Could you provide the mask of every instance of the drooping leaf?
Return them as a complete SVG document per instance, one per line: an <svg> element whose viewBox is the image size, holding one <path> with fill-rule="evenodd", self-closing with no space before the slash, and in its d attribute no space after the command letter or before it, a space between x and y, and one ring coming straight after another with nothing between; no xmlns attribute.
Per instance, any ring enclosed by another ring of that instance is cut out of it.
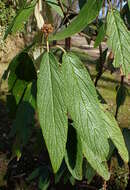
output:
<svg viewBox="0 0 130 190"><path fill-rule="evenodd" d="M90 164L87 162L85 167L86 171L85 173L85 177L87 180L88 185L90 183L91 183L92 180L95 175L96 175L96 171L92 168Z"/></svg>
<svg viewBox="0 0 130 190"><path fill-rule="evenodd" d="M79 14L68 26L68 27L64 29L55 35L51 37L50 36L50 40L59 40L64 39L70 36L72 36L72 35L81 31L97 17L95 16L99 16L98 15L102 5L103 0L98 0L100 1L95 0L91 1L92 0L88 0L86 4L84 5Z"/></svg>
<svg viewBox="0 0 130 190"><path fill-rule="evenodd" d="M112 10L108 13L107 20L107 25L108 45L112 50L114 54L115 57L114 58L113 65L116 67L121 67L122 71L123 71L124 75L128 75L129 72L130 74L130 33L127 29L123 21L120 16L120 13L116 10Z"/></svg>
<svg viewBox="0 0 130 190"><path fill-rule="evenodd" d="M127 149L125 145L124 139L121 131L117 123L117 122L112 114L106 110L107 109L102 108L102 112L101 112L103 120L104 126L105 127L108 134L108 138L111 139L116 148L117 148L118 152L123 160L126 162L130 161L129 160L129 157ZM109 151L110 153L110 150Z"/></svg>
<svg viewBox="0 0 130 190"><path fill-rule="evenodd" d="M116 97L116 104L118 108L122 105L124 104L126 98L127 92L127 88L123 85L121 85L118 89Z"/></svg>
<svg viewBox="0 0 130 190"><path fill-rule="evenodd" d="M60 67L55 57L50 53L45 53L43 56L40 67L40 72L38 77L37 90L38 90L37 95L37 102L39 117L40 123L45 141L50 157L52 165L53 168L55 173L57 172L61 164L63 158L65 154L65 149L67 138L67 113L65 104L63 98L62 94L63 88L61 73Z"/></svg>
<svg viewBox="0 0 130 190"><path fill-rule="evenodd" d="M38 188L39 186L39 190L47 190L50 184L50 178L49 174L50 176L49 171L47 167L44 167L40 169L40 174Z"/></svg>
<svg viewBox="0 0 130 190"><path fill-rule="evenodd" d="M35 109L36 109L36 100L37 88L37 84L35 80L31 83L29 84L28 85L23 98L23 101L28 102L29 102L30 105Z"/></svg>
<svg viewBox="0 0 130 190"><path fill-rule="evenodd" d="M123 139L121 132L117 125L116 121L115 121L109 116L105 114L100 105L97 95L96 90L86 69L75 55L71 53L66 53L63 57L63 62L62 67L64 76L64 80L65 90L64 95L66 102L67 108L71 118L74 122L74 126L76 129L81 139L82 143L82 147L83 153L90 164L101 176L107 180L109 179L110 175L107 167L106 160L108 156L110 149L109 145L108 138L111 138L118 150L122 158L126 161L128 161L128 157L126 148Z"/></svg>
<svg viewBox="0 0 130 190"><path fill-rule="evenodd" d="M124 21L128 28L130 27L130 9L128 3L126 3L123 7L121 13L121 15Z"/></svg>
<svg viewBox="0 0 130 190"><path fill-rule="evenodd" d="M100 28L97 36L95 41L94 46L95 48L100 45L100 43L104 40L106 33L106 25L107 24L103 23Z"/></svg>
<svg viewBox="0 0 130 190"><path fill-rule="evenodd" d="M107 141L107 134L105 129L101 121L98 102L97 94L95 88L87 71L82 64L79 59L75 55L71 54L65 54L63 58L63 65L62 65L65 78L65 82L66 92L65 94L68 111L74 122L74 127L76 127L77 131L79 134L82 141L83 151L84 154L88 161L96 171L98 171L100 175L107 179L109 178L109 174L106 167L103 162L105 162L109 151L109 145Z"/></svg>
<svg viewBox="0 0 130 190"><path fill-rule="evenodd" d="M16 66L15 73L18 79L23 80L27 82L31 82L34 78L34 81L37 77L36 71L32 60L29 55L25 52L24 52L20 54L17 61L18 61L18 65Z"/></svg>
<svg viewBox="0 0 130 190"><path fill-rule="evenodd" d="M36 73L34 65L32 60L28 54L27 55L26 48L25 50L21 52L13 58L9 65L8 70L9 75L8 80L8 88L10 91L13 87L15 82L18 80L26 82L31 82L31 81L36 79Z"/></svg>
<svg viewBox="0 0 130 190"><path fill-rule="evenodd" d="M46 0L46 2L49 6L53 7L51 8L54 9L62 18L64 16L63 13L56 0Z"/></svg>
<svg viewBox="0 0 130 190"><path fill-rule="evenodd" d="M25 89L26 88L28 83L36 79L37 77L37 76L33 62L29 55L25 52L24 51L20 53L19 53L11 62L8 68L9 75L8 80L8 89L11 93L14 98L15 98L16 104L17 105L20 101L24 93Z"/></svg>
<svg viewBox="0 0 130 190"><path fill-rule="evenodd" d="M65 160L68 168L70 172L75 179L80 180L82 179L82 167L83 159L82 150L82 146L80 138L77 133L75 129L72 125L69 125L68 132L68 138L66 148Z"/></svg>
<svg viewBox="0 0 130 190"><path fill-rule="evenodd" d="M67 168L66 167L65 162L62 162L60 169L58 171L55 176L55 184L59 183L60 182L61 178L65 172Z"/></svg>
<svg viewBox="0 0 130 190"><path fill-rule="evenodd" d="M14 96L16 104L17 106L19 104L21 100L25 90L27 86L27 83L25 81L17 80L15 81L17 82L15 82L13 87L11 91L11 94Z"/></svg>
<svg viewBox="0 0 130 190"><path fill-rule="evenodd" d="M130 129L124 128L123 130L123 134L126 145L129 153L129 158L130 156Z"/></svg>
<svg viewBox="0 0 130 190"><path fill-rule="evenodd" d="M13 146L13 155L11 156L17 156L18 160L20 158L22 149L27 143L30 137L32 131L32 127L34 124L35 104L35 100L36 102L34 95L36 93L36 89L33 88L34 84L33 83L28 85L26 90L24 94L24 96L22 102L19 104L18 109L16 105L17 110L15 110L16 112L15 120L14 120L10 135L14 137L15 135L16 137L16 141ZM17 94L19 92L19 88L18 90ZM35 92L33 91L35 90Z"/></svg>
<svg viewBox="0 0 130 190"><path fill-rule="evenodd" d="M32 14L35 7L36 1L37 0L34 0L32 1L28 4L29 3L25 3L18 12L17 14L10 25L9 26L5 33L4 39L6 39L8 35L8 34L12 33L13 34L20 30L21 30L21 29L25 23L31 15Z"/></svg>
<svg viewBox="0 0 130 190"><path fill-rule="evenodd" d="M11 132L11 134L9 135L13 136L17 135L20 140L22 146L23 146L27 143L30 136L31 130L31 126L33 125L34 119L34 114L35 112L31 105L27 102L22 102L19 106L16 113L16 117L13 124Z"/></svg>
<svg viewBox="0 0 130 190"><path fill-rule="evenodd" d="M17 107L16 99L15 99L14 95L10 94L8 96L7 94L6 101L8 103L6 103L8 111L8 114L10 118L15 118L16 111Z"/></svg>
<svg viewBox="0 0 130 190"><path fill-rule="evenodd" d="M107 48L101 53L103 54L99 56L101 57L97 59L96 70L98 73L99 75L100 73L103 68L103 64L104 66L107 56L108 48Z"/></svg>
<svg viewBox="0 0 130 190"><path fill-rule="evenodd" d="M40 167L37 168L31 173L27 179L27 181L31 181L38 177L40 173Z"/></svg>

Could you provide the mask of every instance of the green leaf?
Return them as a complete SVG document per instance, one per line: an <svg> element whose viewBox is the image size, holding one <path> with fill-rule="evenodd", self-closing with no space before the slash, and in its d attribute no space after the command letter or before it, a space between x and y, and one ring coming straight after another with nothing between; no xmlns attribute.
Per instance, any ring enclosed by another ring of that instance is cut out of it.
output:
<svg viewBox="0 0 130 190"><path fill-rule="evenodd" d="M126 98L127 92L127 88L123 85L121 85L118 89L116 97L116 104L118 109L121 105L125 104L124 103Z"/></svg>
<svg viewBox="0 0 130 190"><path fill-rule="evenodd" d="M129 153L129 158L130 156L130 129L124 128L123 130L123 134L126 145Z"/></svg>
<svg viewBox="0 0 130 190"><path fill-rule="evenodd" d="M17 82L15 82L11 92L11 94L14 96L16 103L17 106L19 104L21 100L25 90L27 86L27 83L25 81L17 80L15 81Z"/></svg>
<svg viewBox="0 0 130 190"><path fill-rule="evenodd" d="M61 40L73 35L76 33L80 32L82 30L96 18L96 16L98 16L100 10L102 5L103 0L95 0L91 1L93 0L88 0L86 4L84 5L79 14L69 25L69 26L50 38L50 40Z"/></svg>
<svg viewBox="0 0 130 190"><path fill-rule="evenodd" d="M128 3L126 3L123 7L121 12L121 16L123 19L125 23L128 27L129 29L130 23L130 9L128 5Z"/></svg>
<svg viewBox="0 0 130 190"><path fill-rule="evenodd" d="M33 83L28 85L26 90L24 94L24 96L22 101L19 105L16 112L16 116L14 121L13 124L10 135L12 136L16 136L16 141L13 146L13 156L17 155L18 160L21 155L22 148L26 145L30 137L32 130L31 126L32 127L34 123L35 106L34 89L34 85ZM18 90L17 94L19 92L19 88Z"/></svg>
<svg viewBox="0 0 130 190"><path fill-rule="evenodd" d="M114 59L113 65L116 67L121 67L124 74L124 75L128 75L129 72L130 74L130 33L127 29L123 21L120 16L120 13L116 10L110 10L112 11L108 13L107 20L107 29L108 41L108 45L112 50L114 54L115 58Z"/></svg>
<svg viewBox="0 0 130 190"><path fill-rule="evenodd" d="M34 65L32 60L26 51L28 49L24 49L24 50L15 56L10 63L8 69L7 69L9 74L8 81L8 88L10 91L13 87L17 79L18 80L23 81L30 82L35 79L37 78L37 76Z"/></svg>
<svg viewBox="0 0 130 190"><path fill-rule="evenodd" d="M46 0L46 3L52 7L62 18L64 16L62 11L57 2L57 0Z"/></svg>
<svg viewBox="0 0 130 190"><path fill-rule="evenodd" d="M43 56L40 67L40 72L38 78L37 86L38 90L37 95L37 102L39 117L41 127L46 144L50 157L53 169L55 173L57 172L60 166L62 161L65 154L65 149L67 138L67 123L68 125L66 107L64 102L62 94L63 90L63 87L61 75L62 74L60 69L61 69L55 57L50 53L45 53Z"/></svg>
<svg viewBox="0 0 130 190"><path fill-rule="evenodd" d="M77 130L78 134L79 134L82 141L83 152L88 161L95 170L106 179L109 179L109 174L107 170L106 164L104 164L105 161L109 151L109 145L107 139L107 134L103 124L102 122L101 124L100 111L96 90L87 71L82 64L78 58L73 54L69 53L64 55L63 60L63 65L62 65L65 81L66 92L65 94L68 111L74 122L74 126Z"/></svg>
<svg viewBox="0 0 130 190"><path fill-rule="evenodd" d="M37 168L31 173L27 179L28 182L33 180L39 176L40 174L40 167Z"/></svg>
<svg viewBox="0 0 130 190"><path fill-rule="evenodd" d="M96 174L95 170L93 170L93 169L87 161L85 168L86 169L85 176L87 178L87 182L88 184L91 183L91 182L93 178Z"/></svg>
<svg viewBox="0 0 130 190"><path fill-rule="evenodd" d="M35 110L36 108L36 101L37 87L36 81L31 82L33 83L28 84L28 85L23 98L23 101L28 102Z"/></svg>
<svg viewBox="0 0 130 190"><path fill-rule="evenodd" d="M22 97L26 87L28 83L32 81L37 78L37 74L36 73L35 68L31 59L27 53L26 52L22 52L16 56L11 62L8 69L9 71L8 84L8 88L10 92L11 92L15 99L16 102L16 106L19 103Z"/></svg>
<svg viewBox="0 0 130 190"><path fill-rule="evenodd" d="M55 175L55 184L59 183L62 177L66 170L66 167L65 162L62 162L60 169L58 171Z"/></svg>
<svg viewBox="0 0 130 190"><path fill-rule="evenodd" d="M27 144L29 138L31 133L31 126L33 125L34 121L34 116L35 112L31 105L27 102L22 102L19 106L16 113L16 117L13 123L12 129L10 135L12 136L16 136L14 135L18 136L19 139L21 143L21 146L25 146L23 145Z"/></svg>
<svg viewBox="0 0 130 190"><path fill-rule="evenodd" d="M105 63L107 56L108 48L106 48L102 53L102 55L99 55L103 57L99 57L97 60L96 67L96 71L100 74L101 71L103 66Z"/></svg>
<svg viewBox="0 0 130 190"><path fill-rule="evenodd" d="M128 0L128 5L130 10L130 0Z"/></svg>
<svg viewBox="0 0 130 190"><path fill-rule="evenodd" d="M23 7L22 5L22 7L18 12L17 14L10 25L9 26L5 33L4 39L6 39L9 33L10 35L11 33L13 34L22 29L23 26L28 19L31 15L33 13L34 7L35 9L36 0L32 0L34 1L30 1L32 2L28 4L27 2Z"/></svg>
<svg viewBox="0 0 130 190"><path fill-rule="evenodd" d="M90 164L104 179L108 180L110 176L106 162L110 149L109 145L108 138L111 138L118 150L122 158L126 161L128 161L128 156L121 132L117 125L116 121L113 120L109 115L104 113L98 100L96 90L86 68L82 64L78 58L74 54L70 53L66 53L63 57L63 61L62 68L64 76L64 80L65 90L64 95L68 111L74 123L74 127L75 127L79 135L82 142L82 147L83 153Z"/></svg>
<svg viewBox="0 0 130 190"><path fill-rule="evenodd" d="M35 68L33 62L31 58L28 54L29 53L23 52L19 55L19 56L17 60L18 61L18 65L16 66L15 73L18 79L23 80L27 82L31 82L32 80L37 78L37 76Z"/></svg>
<svg viewBox="0 0 130 190"><path fill-rule="evenodd" d="M94 46L95 48L100 45L100 43L104 40L106 33L106 25L104 22L99 29L99 31L95 41Z"/></svg>
<svg viewBox="0 0 130 190"><path fill-rule="evenodd" d="M39 190L47 190L50 184L50 180L48 176L43 177L41 176L39 180L39 184L38 187L39 185Z"/></svg>
<svg viewBox="0 0 130 190"><path fill-rule="evenodd" d="M113 143L118 150L118 152L123 160L126 162L130 161L129 160L129 157L127 149L125 145L124 139L121 131L117 123L117 122L112 114L103 108L102 109L102 114L101 112L103 119L104 125L108 134L108 138L112 140Z"/></svg>
<svg viewBox="0 0 130 190"><path fill-rule="evenodd" d="M80 138L77 133L75 129L72 125L69 125L68 132L68 138L66 148L65 160L68 168L73 177L78 180L82 180L82 167L83 159L82 150L82 146Z"/></svg>

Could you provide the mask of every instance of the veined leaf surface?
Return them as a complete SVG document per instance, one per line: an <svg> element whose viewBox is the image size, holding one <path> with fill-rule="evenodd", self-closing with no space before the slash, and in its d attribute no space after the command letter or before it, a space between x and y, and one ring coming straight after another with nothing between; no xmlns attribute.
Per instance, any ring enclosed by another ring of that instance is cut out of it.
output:
<svg viewBox="0 0 130 190"><path fill-rule="evenodd" d="M122 158L126 161L128 161L128 155L123 138L121 132L118 127L111 118L106 115L103 111L98 100L96 90L86 69L75 55L71 53L68 53L63 55L63 62L62 66L64 77L65 93L64 91L68 111L74 123L74 127L75 127L81 139L82 143L82 147L83 153L92 167L104 178L107 180L109 179L110 175L107 167L106 160L110 151L108 139L111 138L118 150ZM122 141L119 143L119 139Z"/></svg>
<svg viewBox="0 0 130 190"><path fill-rule="evenodd" d="M112 50L114 54L114 60L113 65L116 67L121 67L122 71L123 71L124 75L128 75L129 72L130 74L130 33L127 29L123 21L120 16L120 13L116 10L112 10L108 13L107 20L107 25L108 45Z"/></svg>
<svg viewBox="0 0 130 190"><path fill-rule="evenodd" d="M50 157L52 165L53 168L55 173L57 172L61 164L63 158L65 154L65 150L67 138L67 126L68 124L66 107L62 96L63 86L61 75L60 67L55 57L50 53L45 53L43 56L41 63L37 86L38 90L37 95L37 103L39 115L40 124L42 129L43 134L46 144Z"/></svg>

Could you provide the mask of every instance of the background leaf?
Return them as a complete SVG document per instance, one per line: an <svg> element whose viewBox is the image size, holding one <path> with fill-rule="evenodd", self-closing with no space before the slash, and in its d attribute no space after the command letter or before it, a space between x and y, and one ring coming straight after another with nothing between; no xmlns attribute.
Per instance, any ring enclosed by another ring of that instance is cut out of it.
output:
<svg viewBox="0 0 130 190"><path fill-rule="evenodd" d="M106 25L104 22L100 27L98 33L98 34L95 41L94 46L95 48L100 45L100 43L104 40L106 33Z"/></svg>
<svg viewBox="0 0 130 190"><path fill-rule="evenodd" d="M129 158L130 156L130 129L124 128L123 130L123 134L126 145L129 153Z"/></svg>
<svg viewBox="0 0 130 190"><path fill-rule="evenodd" d="M29 3L25 3L18 12L17 14L10 25L9 26L5 33L4 39L6 39L8 35L8 34L12 33L13 34L20 30L21 30L21 29L25 23L31 15L35 7L36 1L37 0L32 0L34 1L30 1L32 2L28 4Z"/></svg>
<svg viewBox="0 0 130 190"><path fill-rule="evenodd" d="M52 7L52 9L54 9L62 18L64 16L63 13L56 0L46 0L46 3Z"/></svg>
<svg viewBox="0 0 130 190"><path fill-rule="evenodd" d="M102 4L103 1L101 0L97 1L97 0L90 1L92 0L88 0L86 4L84 5L79 14L68 26L68 27L62 30L62 31L51 37L50 36L50 40L61 40L73 35L73 34L77 33L81 31L90 23L96 18L96 15L97 17L101 8Z"/></svg>
<svg viewBox="0 0 130 190"><path fill-rule="evenodd" d="M130 74L130 33L127 29L123 21L120 16L120 13L116 10L112 10L108 13L107 20L107 30L108 40L107 42L109 47L113 49L112 50L114 54L114 60L113 65L116 67L121 67L124 74L124 75L128 75L129 72Z"/></svg>

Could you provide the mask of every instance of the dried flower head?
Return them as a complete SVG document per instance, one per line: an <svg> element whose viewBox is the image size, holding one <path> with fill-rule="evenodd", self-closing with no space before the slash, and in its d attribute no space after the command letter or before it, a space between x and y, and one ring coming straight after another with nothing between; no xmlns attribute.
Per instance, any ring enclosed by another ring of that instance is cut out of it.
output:
<svg viewBox="0 0 130 190"><path fill-rule="evenodd" d="M45 37L48 37L49 34L53 32L53 26L50 24L44 24L42 28L42 31L45 35Z"/></svg>

